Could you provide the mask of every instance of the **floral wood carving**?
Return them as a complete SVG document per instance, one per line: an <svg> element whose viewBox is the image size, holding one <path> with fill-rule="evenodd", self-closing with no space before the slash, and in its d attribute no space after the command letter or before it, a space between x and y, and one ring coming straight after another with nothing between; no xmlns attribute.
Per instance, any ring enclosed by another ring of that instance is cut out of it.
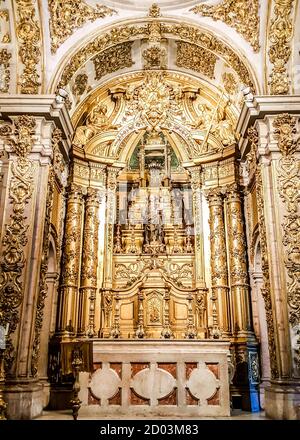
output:
<svg viewBox="0 0 300 440"><path fill-rule="evenodd" d="M300 324L300 224L299 210L300 192L300 161L295 157L295 153L300 145L300 137L296 130L297 118L285 113L278 116L273 122L274 130L274 136L278 143L282 156L279 160L278 165L279 190L280 196L284 203L286 209L286 213L283 218L282 228L283 232L283 237L282 241L286 252L285 259L285 263L288 275L290 279L288 282L288 303L290 311L289 319L293 327Z"/></svg>
<svg viewBox="0 0 300 440"><path fill-rule="evenodd" d="M220 20L236 30L240 34L242 35L244 39L250 43L256 53L259 51L259 14L258 16L259 8L259 0L241 0L237 1L233 0L224 0L216 5L198 5L191 9L193 13L206 17L210 17L214 20Z"/></svg>
<svg viewBox="0 0 300 440"><path fill-rule="evenodd" d="M14 121L12 125L5 124L0 127L0 136L17 156L16 160L11 163L11 173L12 175L9 188L9 197L11 201L11 207L12 211L8 222L5 226L4 234L2 242L2 256L0 262L0 309L2 313L0 324L4 326L9 323L9 334L7 338L7 349L5 355L5 366L8 374L12 367L15 357L15 350L10 335L15 332L19 321L19 308L23 299L23 271L26 265L26 261L24 249L28 242L27 231L29 226L26 222L25 209L30 200L33 190L33 176L35 168L33 161L27 158L33 146L33 136L36 124L34 118L30 116L23 115L17 117Z"/></svg>
<svg viewBox="0 0 300 440"><path fill-rule="evenodd" d="M205 75L212 79L214 78L214 71L217 57L209 51L203 48L196 45L184 42L177 42L177 53L176 62L177 66L182 67L196 71Z"/></svg>
<svg viewBox="0 0 300 440"><path fill-rule="evenodd" d="M104 5L97 4L96 7L92 7L82 0L48 0L48 4L50 13L50 23L51 49L52 53L55 53L62 43L69 37L79 28L83 26L88 21L94 21L100 18L104 18L111 15L116 14L116 11Z"/></svg>
<svg viewBox="0 0 300 440"><path fill-rule="evenodd" d="M18 20L16 28L16 33L19 43L19 49L18 53L21 61L24 66L23 71L20 76L20 92L26 94L36 94L39 92L40 80L40 76L38 72L38 66L41 60L41 31L39 26L39 22L36 18L36 2L32 0L16 0L17 6L17 14Z"/></svg>
<svg viewBox="0 0 300 440"><path fill-rule="evenodd" d="M132 42L127 42L120 44L116 45L96 55L93 59L94 66L95 70L95 79L98 80L104 76L108 74L127 67L131 67L134 63L132 59Z"/></svg>
<svg viewBox="0 0 300 440"><path fill-rule="evenodd" d="M286 66L290 58L292 50L290 44L293 35L292 10L294 0L275 0L274 5L274 17L271 22L269 32L270 47L269 52L269 59L273 66L273 69L271 74L269 83L270 89L270 93L274 95L279 95L288 94L290 90L290 85Z"/></svg>
<svg viewBox="0 0 300 440"><path fill-rule="evenodd" d="M9 91L10 77L10 60L12 55L6 50L8 49L0 49L0 92L2 93L6 93Z"/></svg>

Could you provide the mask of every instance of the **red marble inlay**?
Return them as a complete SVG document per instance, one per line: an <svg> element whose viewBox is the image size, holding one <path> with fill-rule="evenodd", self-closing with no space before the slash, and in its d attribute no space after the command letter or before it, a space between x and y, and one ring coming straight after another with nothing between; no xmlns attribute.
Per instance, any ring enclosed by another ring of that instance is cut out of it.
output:
<svg viewBox="0 0 300 440"><path fill-rule="evenodd" d="M219 379L219 364L217 363L206 363L207 368L214 374L217 379Z"/></svg>
<svg viewBox="0 0 300 440"><path fill-rule="evenodd" d="M158 399L158 405L177 405L177 388L174 388L169 395L160 399Z"/></svg>
<svg viewBox="0 0 300 440"><path fill-rule="evenodd" d="M122 378L122 363L110 363L110 368L116 372L120 378L121 380Z"/></svg>
<svg viewBox="0 0 300 440"><path fill-rule="evenodd" d="M93 372L94 372L99 369L102 368L102 362L94 362L93 365Z"/></svg>
<svg viewBox="0 0 300 440"><path fill-rule="evenodd" d="M122 390L123 389L119 388L115 395L112 398L108 399L109 406L110 405L121 405L122 401Z"/></svg>
<svg viewBox="0 0 300 440"><path fill-rule="evenodd" d="M192 371L197 368L197 362L188 362L190 363L185 363L186 367L186 379L188 380L190 376Z"/></svg>
<svg viewBox="0 0 300 440"><path fill-rule="evenodd" d="M158 368L162 369L168 372L176 379L177 377L177 364L175 363L158 363Z"/></svg>
<svg viewBox="0 0 300 440"><path fill-rule="evenodd" d="M211 398L207 399L208 406L209 405L220 405L220 391L218 388L215 393Z"/></svg>
<svg viewBox="0 0 300 440"><path fill-rule="evenodd" d="M133 405L150 405L150 399L143 398L138 395L131 387L130 389L130 404Z"/></svg>
<svg viewBox="0 0 300 440"><path fill-rule="evenodd" d="M88 405L100 405L100 399L97 399L92 393L90 388L88 388Z"/></svg>
<svg viewBox="0 0 300 440"><path fill-rule="evenodd" d="M192 405L197 406L199 401L199 399L195 398L190 392L188 388L186 388L186 405Z"/></svg>
<svg viewBox="0 0 300 440"><path fill-rule="evenodd" d="M137 362L139 363L131 363L131 377L133 378L138 372L143 370L144 369L149 368L150 364L151 363L141 363Z"/></svg>

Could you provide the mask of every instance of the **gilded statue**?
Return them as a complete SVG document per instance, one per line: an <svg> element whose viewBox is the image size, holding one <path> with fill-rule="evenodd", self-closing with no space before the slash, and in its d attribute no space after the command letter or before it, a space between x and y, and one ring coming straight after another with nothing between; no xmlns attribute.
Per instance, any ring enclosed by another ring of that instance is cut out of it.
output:
<svg viewBox="0 0 300 440"><path fill-rule="evenodd" d="M109 120L107 114L108 110L106 105L102 103L98 102L92 110L88 116L87 119L86 125L80 126L77 128L74 139L74 145L84 145L99 132L103 131L109 127Z"/></svg>
<svg viewBox="0 0 300 440"><path fill-rule="evenodd" d="M235 138L233 127L231 123L226 117L226 113L225 109L220 108L217 113L217 122L213 124L210 132L216 137L221 140L221 141L224 147L229 146L235 143L236 139Z"/></svg>
<svg viewBox="0 0 300 440"><path fill-rule="evenodd" d="M204 103L200 103L198 106L199 114L200 112L199 116L195 122L195 123L193 126L193 128L197 129L202 130L206 129L209 125L211 120L211 111L208 106L208 105Z"/></svg>

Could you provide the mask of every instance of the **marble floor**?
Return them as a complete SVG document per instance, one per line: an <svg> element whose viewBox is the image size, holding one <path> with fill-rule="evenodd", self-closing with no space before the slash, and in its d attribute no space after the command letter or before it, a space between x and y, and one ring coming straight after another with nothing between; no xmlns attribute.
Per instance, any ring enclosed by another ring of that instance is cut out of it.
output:
<svg viewBox="0 0 300 440"><path fill-rule="evenodd" d="M189 418L184 418L184 420L191 419L200 420L269 420L265 415L263 411L255 413L248 412L237 410L233 410L230 417L205 417L201 418L197 417ZM155 418L147 416L144 417L142 416L131 417L119 415L114 417L112 416L102 416L98 418L93 415L89 415L87 412L81 411L79 414L78 420L140 420L170 420L170 418L162 417L155 417ZM60 411L44 411L42 416L39 417L35 420L72 420L72 415L70 410L64 410ZM180 417L172 417L173 420L180 420Z"/></svg>

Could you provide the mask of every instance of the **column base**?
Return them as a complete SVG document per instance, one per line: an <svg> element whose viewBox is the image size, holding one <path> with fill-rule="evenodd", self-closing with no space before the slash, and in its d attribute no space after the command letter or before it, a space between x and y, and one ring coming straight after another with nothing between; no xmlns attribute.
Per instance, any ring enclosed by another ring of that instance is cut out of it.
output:
<svg viewBox="0 0 300 440"><path fill-rule="evenodd" d="M270 386L265 388L265 410L266 416L273 419L282 420L300 420L300 382L287 383L280 383L272 382Z"/></svg>
<svg viewBox="0 0 300 440"><path fill-rule="evenodd" d="M27 419L32 419L41 415L42 413L45 399L44 397L42 384L37 382L33 383L17 382L13 384L6 384L5 390L4 397L7 404L7 409L6 413L8 419L16 420Z"/></svg>

